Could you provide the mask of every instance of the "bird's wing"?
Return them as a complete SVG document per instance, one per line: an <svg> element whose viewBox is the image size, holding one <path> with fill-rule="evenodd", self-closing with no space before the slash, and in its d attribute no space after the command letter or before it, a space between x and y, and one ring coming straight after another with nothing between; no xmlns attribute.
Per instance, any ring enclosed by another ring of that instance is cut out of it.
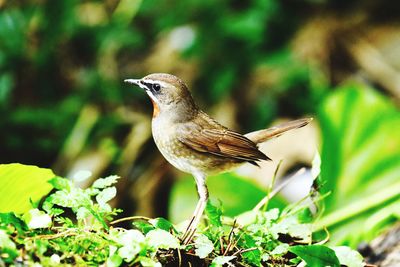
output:
<svg viewBox="0 0 400 267"><path fill-rule="evenodd" d="M258 149L256 144L244 136L223 127L204 127L194 124L186 125L179 130L178 139L187 146L199 152L208 153L228 158L246 161L256 165L255 161L264 160L270 160L267 156Z"/></svg>

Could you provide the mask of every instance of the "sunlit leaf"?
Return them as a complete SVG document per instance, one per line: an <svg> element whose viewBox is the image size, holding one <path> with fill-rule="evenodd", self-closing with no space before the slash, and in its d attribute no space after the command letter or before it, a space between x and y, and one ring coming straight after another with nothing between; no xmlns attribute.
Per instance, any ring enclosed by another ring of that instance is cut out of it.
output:
<svg viewBox="0 0 400 267"><path fill-rule="evenodd" d="M232 261L232 260L236 258L236 256L218 256L214 258L211 265L212 267L223 266L223 265L228 263Z"/></svg>
<svg viewBox="0 0 400 267"><path fill-rule="evenodd" d="M351 249L351 248L343 246L340 246L336 247L331 247L332 250L334 250L337 257L342 265L346 265L348 267L361 267L365 266L363 262L363 257L356 251Z"/></svg>
<svg viewBox="0 0 400 267"><path fill-rule="evenodd" d="M324 181L321 190L325 192L331 191L330 195L324 199L327 211L320 224L329 225L334 243L350 242L354 247L362 239L370 239L375 236L374 232L369 232L360 227L374 212L382 210L389 203L400 201L400 187L398 183L400 168L400 140L398 136L400 132L400 113L387 98L373 90L362 85L349 85L338 89L322 104L319 114L323 143L321 158L321 176ZM340 226L334 227L337 222L341 222ZM357 201L358 205L349 205Z"/></svg>
<svg viewBox="0 0 400 267"><path fill-rule="evenodd" d="M16 247L15 243L12 241L4 230L0 229L0 248L6 248L15 249Z"/></svg>
<svg viewBox="0 0 400 267"><path fill-rule="evenodd" d="M171 229L175 232L177 232L174 227L172 223L165 219L161 217L157 218L148 220L150 221L148 222L156 228L161 229L165 231L170 231Z"/></svg>
<svg viewBox="0 0 400 267"><path fill-rule="evenodd" d="M229 216L236 216L253 208L267 193L251 181L232 173L225 173L219 175L210 177L207 179L207 183L210 193L210 198L213 203L217 203L221 201L224 215ZM198 200L194 179L191 177L187 177L176 182L172 190L169 208L169 219L175 223L188 219L192 214ZM279 207L283 207L285 202L277 196L272 199L269 204L270 208Z"/></svg>
<svg viewBox="0 0 400 267"><path fill-rule="evenodd" d="M209 240L207 236L203 235L200 235L195 238L195 253L198 257L202 259L207 257L214 249L214 247L213 242Z"/></svg>
<svg viewBox="0 0 400 267"><path fill-rule="evenodd" d="M114 198L116 195L116 188L114 187L108 187L103 190L99 192L99 193L96 197L97 202L101 205L106 203L110 200Z"/></svg>
<svg viewBox="0 0 400 267"><path fill-rule="evenodd" d="M32 209L25 213L23 217L25 221L25 222L30 229L47 228L51 226L52 222L51 217L47 214L45 212L41 211L38 209Z"/></svg>
<svg viewBox="0 0 400 267"><path fill-rule="evenodd" d="M215 206L209 201L208 200L206 207L205 212L210 221L211 224L218 227L222 226L221 218L222 214L222 213L221 209Z"/></svg>
<svg viewBox="0 0 400 267"><path fill-rule="evenodd" d="M12 225L16 228L19 233L23 233L27 230L27 226L25 222L19 218L13 213L0 213L0 223L7 225L11 224Z"/></svg>
<svg viewBox="0 0 400 267"><path fill-rule="evenodd" d="M295 246L289 248L289 252L290 251L298 256L306 262L308 266L319 267L324 267L328 266L333 267L340 267L340 263L338 259L333 250L325 246L317 245L309 245L307 246L299 245Z"/></svg>
<svg viewBox="0 0 400 267"><path fill-rule="evenodd" d="M104 178L100 178L95 181L92 186L94 188L102 189L110 186L116 183L119 178L119 176L115 175L111 175L111 176Z"/></svg>
<svg viewBox="0 0 400 267"><path fill-rule="evenodd" d="M179 246L179 240L174 236L168 232L160 229L150 230L146 235L146 240L149 245L150 246L157 249L160 248L166 249L173 248L178 248Z"/></svg>
<svg viewBox="0 0 400 267"><path fill-rule="evenodd" d="M52 186L47 182L56 175L50 169L46 169L33 166L18 164L0 164L0 212L8 212L23 213L32 208L31 201L34 203L38 202L43 196L50 192Z"/></svg>

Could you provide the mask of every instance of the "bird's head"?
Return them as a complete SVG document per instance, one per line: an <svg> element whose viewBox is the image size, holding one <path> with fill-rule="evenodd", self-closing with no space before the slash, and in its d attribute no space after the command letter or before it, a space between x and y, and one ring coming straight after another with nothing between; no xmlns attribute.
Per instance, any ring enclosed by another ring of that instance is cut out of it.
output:
<svg viewBox="0 0 400 267"><path fill-rule="evenodd" d="M159 114L173 112L184 117L185 113L191 112L193 110L198 110L187 87L183 81L174 75L162 73L155 73L146 76L141 79L127 79L123 81L125 82L136 85L145 90L153 103L154 111L153 117L157 117Z"/></svg>

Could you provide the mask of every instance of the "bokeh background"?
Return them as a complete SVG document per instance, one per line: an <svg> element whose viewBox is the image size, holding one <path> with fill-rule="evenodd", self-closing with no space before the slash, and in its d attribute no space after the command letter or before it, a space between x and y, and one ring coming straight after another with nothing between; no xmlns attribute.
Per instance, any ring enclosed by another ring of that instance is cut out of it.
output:
<svg viewBox="0 0 400 267"><path fill-rule="evenodd" d="M278 175L284 179L302 166L309 168L317 150L321 156L322 191L332 193L324 199L325 209L322 221L331 230L332 243L356 245L363 240L370 240L399 219L400 197L400 117L399 113L400 85L400 4L395 1L289 0L216 1L204 0L177 1L131 0L81 1L75 0L53 1L0 0L0 163L17 162L51 168L60 176L71 177L79 170L91 170L93 179L112 174L121 175L114 205L124 209L124 215L164 216L178 223L190 215L197 198L192 178L174 169L163 159L152 141L150 126L152 106L144 92L123 83L124 78L139 78L154 72L166 72L179 76L187 83L200 107L226 125L242 133L264 128L284 120L310 116L315 118L312 124L265 144L261 148L275 161L263 164L261 169L245 166L236 172L209 178L209 185L214 201L220 200L226 215L234 216L251 208L264 196L279 159L284 161ZM296 180L295 187L277 197L270 206L282 206L305 197L310 186L310 170Z"/></svg>

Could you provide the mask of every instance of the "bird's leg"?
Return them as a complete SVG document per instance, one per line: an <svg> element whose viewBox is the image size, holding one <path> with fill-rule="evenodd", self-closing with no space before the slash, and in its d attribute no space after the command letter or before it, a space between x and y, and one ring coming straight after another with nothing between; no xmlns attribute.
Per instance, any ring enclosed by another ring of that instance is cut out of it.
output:
<svg viewBox="0 0 400 267"><path fill-rule="evenodd" d="M199 199L192 218L183 236L182 237L182 243L186 245L186 244L190 243L194 235L201 218L202 215L206 206L208 198L208 191L207 187L205 183L205 175L200 173L195 173L194 176L196 182Z"/></svg>

